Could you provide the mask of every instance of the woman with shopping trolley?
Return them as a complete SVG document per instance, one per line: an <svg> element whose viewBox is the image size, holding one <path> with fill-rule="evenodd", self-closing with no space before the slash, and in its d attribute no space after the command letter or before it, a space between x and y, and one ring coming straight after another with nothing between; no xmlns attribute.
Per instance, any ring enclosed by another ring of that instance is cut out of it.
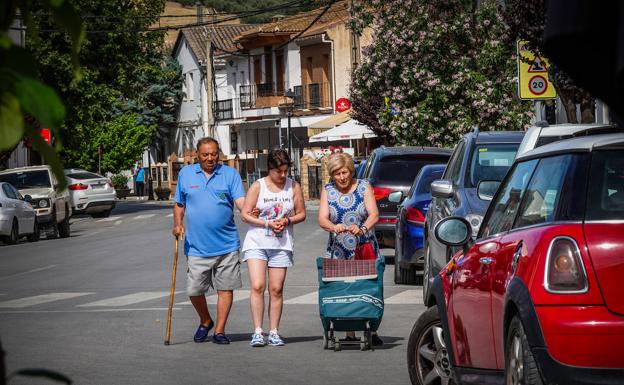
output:
<svg viewBox="0 0 624 385"><path fill-rule="evenodd" d="M352 157L344 153L333 153L329 158L327 166L331 180L324 188L321 193L318 221L321 228L330 233L325 253L326 258L350 260L364 257L360 254L373 253L379 259L379 250L374 234L373 227L378 220L379 215L373 190L368 181L354 178L355 168ZM384 344L376 333L372 333L372 345L377 346ZM344 341L358 341L354 331L348 331Z"/></svg>

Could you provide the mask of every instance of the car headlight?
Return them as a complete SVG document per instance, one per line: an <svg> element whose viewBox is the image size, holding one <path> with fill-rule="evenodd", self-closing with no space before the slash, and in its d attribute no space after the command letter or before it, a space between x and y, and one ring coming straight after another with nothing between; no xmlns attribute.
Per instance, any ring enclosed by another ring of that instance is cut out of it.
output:
<svg viewBox="0 0 624 385"><path fill-rule="evenodd" d="M472 228L472 236L476 238L477 235L483 219L483 216L476 214L468 214L465 218L470 224Z"/></svg>
<svg viewBox="0 0 624 385"><path fill-rule="evenodd" d="M38 206L41 208L45 208L49 206L49 203L47 199L40 199L38 202Z"/></svg>

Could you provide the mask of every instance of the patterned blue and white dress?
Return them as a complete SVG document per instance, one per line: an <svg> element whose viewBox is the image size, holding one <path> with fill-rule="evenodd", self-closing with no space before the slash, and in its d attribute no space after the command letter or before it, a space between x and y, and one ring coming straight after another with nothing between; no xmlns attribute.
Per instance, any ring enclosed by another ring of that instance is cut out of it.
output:
<svg viewBox="0 0 624 385"><path fill-rule="evenodd" d="M360 227L366 220L368 216L364 201L364 194L369 183L367 180L357 180L357 185L355 189L352 193L344 194L339 191L333 182L328 183L324 187L326 191L329 207L329 218L332 223L337 224L342 224L346 227L354 224ZM343 259L353 259L356 247L358 242L357 237L348 232L344 232L334 237L331 233L328 241L325 256L326 258ZM360 242L371 242L378 256L379 250L372 228L369 231L360 237Z"/></svg>

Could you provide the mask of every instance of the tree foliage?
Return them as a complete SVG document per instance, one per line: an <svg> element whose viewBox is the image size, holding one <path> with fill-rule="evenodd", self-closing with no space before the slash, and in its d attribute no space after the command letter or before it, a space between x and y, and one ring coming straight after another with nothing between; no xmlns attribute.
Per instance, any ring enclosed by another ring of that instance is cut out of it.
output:
<svg viewBox="0 0 624 385"><path fill-rule="evenodd" d="M508 28L504 23L495 1L485 1L475 10L472 1L426 0L396 0L388 2L365 0L358 3L353 10L355 16L349 26L357 32L370 25L374 31L372 44L364 49L363 62L353 73L350 91L355 118L372 127L380 136L388 138L390 143L447 146L455 143L461 135L477 125L483 130L519 130L529 124L531 104L517 100L515 45Z"/></svg>
<svg viewBox="0 0 624 385"><path fill-rule="evenodd" d="M8 31L16 18L18 9L27 28L33 28L31 13L33 5L30 1L9 0L3 2L0 11L0 151L10 151L25 136L52 167L60 183L60 190L66 187L62 164L54 149L44 142L37 130L42 126L49 127L57 136L63 123L66 113L64 106L56 91L43 83L38 75L37 62L34 56L24 48L17 45L10 39ZM79 80L82 75L78 60L78 54L84 38L84 27L77 12L67 0L41 0L36 7L47 12L51 24L61 27L68 45L67 55L68 65L67 77L69 82ZM60 149L60 142L56 141L56 149Z"/></svg>
<svg viewBox="0 0 624 385"><path fill-rule="evenodd" d="M83 73L83 80L79 82L71 82L71 46L66 34L53 28L49 14L43 7L33 8L32 17L35 28L27 30L27 47L38 60L40 75L46 83L51 85L66 103L66 121L61 135L64 145L61 155L67 165L96 171L98 164L98 153L102 154L104 159L116 159L102 162L103 170L115 173L137 160L151 140L166 137L175 119L176 109L182 97L182 77L180 68L163 50L163 32L141 32L154 23L164 8L164 0L153 1L145 0L120 1L74 0L74 5L85 22L87 33L84 46L80 53ZM111 130L117 137L111 141L110 133L111 128L121 127L127 130ZM125 163L118 160L121 156L130 157Z"/></svg>
<svg viewBox="0 0 624 385"><path fill-rule="evenodd" d="M273 16L278 15L291 15L299 12L312 10L319 7L324 2L321 0L303 0L295 6L280 8L280 5L287 3L292 3L292 0L201 0L202 4L206 7L212 8L220 12L245 15L251 13L252 16L242 17L243 22L248 23L262 23L270 21ZM197 0L180 0L179 3L191 6L196 4ZM275 9L271 11L255 14L255 11L263 10L268 8Z"/></svg>
<svg viewBox="0 0 624 385"><path fill-rule="evenodd" d="M544 48L545 8L545 0L508 0L503 14L505 22L509 26L512 38L528 40L531 50L539 54L543 54ZM549 77L553 82L565 109L568 121L572 123L579 122L576 113L576 104L581 104L581 123L594 123L593 97L589 93L580 87L561 69L551 62L549 70Z"/></svg>

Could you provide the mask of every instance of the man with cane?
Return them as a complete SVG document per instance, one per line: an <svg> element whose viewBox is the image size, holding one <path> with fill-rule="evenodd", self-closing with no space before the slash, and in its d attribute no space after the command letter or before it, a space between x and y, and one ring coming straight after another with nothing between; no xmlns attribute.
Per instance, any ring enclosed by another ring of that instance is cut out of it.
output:
<svg viewBox="0 0 624 385"><path fill-rule="evenodd" d="M225 326L233 300L233 290L241 287L239 252L240 242L233 215L234 205L241 211L244 200L244 190L240 176L234 168L218 164L219 152L219 144L215 139L207 137L199 140L197 146L198 163L186 166L180 171L175 195L173 236L178 237L185 235L184 250L188 261L187 282L187 293L200 319L200 324L194 336L194 342L203 342L207 340L211 329L215 328L212 341L217 344L229 344L230 340L225 334ZM217 310L216 325L210 315L206 301L205 294L211 286L217 291ZM186 217L186 230L183 223L185 217Z"/></svg>

